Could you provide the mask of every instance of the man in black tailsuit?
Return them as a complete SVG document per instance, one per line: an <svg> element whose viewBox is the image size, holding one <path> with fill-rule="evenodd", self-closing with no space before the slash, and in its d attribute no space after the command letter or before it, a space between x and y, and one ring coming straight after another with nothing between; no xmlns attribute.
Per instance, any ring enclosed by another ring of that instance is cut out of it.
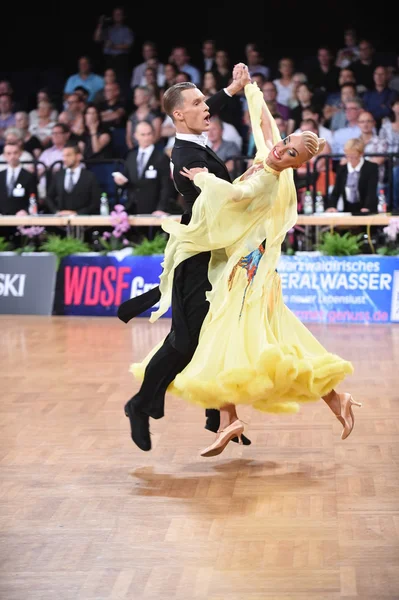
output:
<svg viewBox="0 0 399 600"><path fill-rule="evenodd" d="M130 421L132 440L144 451L150 450L149 417L156 419L164 417L164 398L168 386L190 361L196 349L202 324L210 306L206 299L206 292L210 290L208 275L209 252L203 252L184 261L175 270L172 295L172 327L162 346L147 365L143 382L138 392L125 404L125 413ZM206 145L206 134L211 116L217 115L226 103L250 81L247 67L241 63L235 66L231 84L207 100L199 89L190 82L177 83L166 91L163 100L165 112L173 119L176 129L176 138L171 157L171 163L175 187L185 200L185 211L180 222L189 224L193 205L200 192L191 181L179 173L184 168L205 167L216 176L230 182L230 176L223 161ZM125 322L148 309L159 301L160 293L158 287L147 293L123 303L118 309L118 317ZM205 429L217 432L220 422L219 410L207 409ZM249 445L250 441L242 435L243 443Z"/></svg>

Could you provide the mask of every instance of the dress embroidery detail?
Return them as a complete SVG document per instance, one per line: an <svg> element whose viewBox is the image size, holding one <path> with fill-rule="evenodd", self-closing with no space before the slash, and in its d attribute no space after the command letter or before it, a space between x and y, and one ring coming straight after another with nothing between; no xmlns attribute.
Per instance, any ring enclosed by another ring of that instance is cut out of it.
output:
<svg viewBox="0 0 399 600"><path fill-rule="evenodd" d="M241 267L247 270L247 284L245 288L242 302L240 311L239 318L241 318L242 313L247 292L248 288L252 283L254 279L255 275L257 271L258 265L265 251L263 244L262 243L259 247L247 255L243 257L241 257L232 270L228 280L228 286L229 292L232 288L232 287L237 269Z"/></svg>

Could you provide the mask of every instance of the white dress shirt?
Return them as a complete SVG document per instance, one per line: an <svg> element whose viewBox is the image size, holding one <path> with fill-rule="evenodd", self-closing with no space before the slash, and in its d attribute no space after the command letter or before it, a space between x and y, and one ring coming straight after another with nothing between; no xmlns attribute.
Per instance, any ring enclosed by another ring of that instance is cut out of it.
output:
<svg viewBox="0 0 399 600"><path fill-rule="evenodd" d="M9 166L7 168L7 176L6 180L7 190L9 186L13 175L14 173L14 184L15 184L19 176L21 169L21 165L16 166L18 167L13 168Z"/></svg>
<svg viewBox="0 0 399 600"><path fill-rule="evenodd" d="M356 172L360 172L361 169L364 163L364 160L366 160L362 157L356 167L353 167L348 161L347 164L348 173L352 173L356 171Z"/></svg>
<svg viewBox="0 0 399 600"><path fill-rule="evenodd" d="M80 177L82 167L80 165L74 169L67 168L66 171L64 182L64 187L66 191L68 191L68 187L70 176L71 170L72 172L72 176L73 184L75 187Z"/></svg>
<svg viewBox="0 0 399 600"><path fill-rule="evenodd" d="M151 145L145 148L138 148L137 160L137 164L139 165L141 160L141 155L145 155L144 156L142 171L144 174L145 169L150 157L153 152L155 147L154 144Z"/></svg>
<svg viewBox="0 0 399 600"><path fill-rule="evenodd" d="M200 146L204 147L206 146L208 141L208 137L206 133L198 134L194 134L176 133L176 138L182 140L193 142L200 145Z"/></svg>

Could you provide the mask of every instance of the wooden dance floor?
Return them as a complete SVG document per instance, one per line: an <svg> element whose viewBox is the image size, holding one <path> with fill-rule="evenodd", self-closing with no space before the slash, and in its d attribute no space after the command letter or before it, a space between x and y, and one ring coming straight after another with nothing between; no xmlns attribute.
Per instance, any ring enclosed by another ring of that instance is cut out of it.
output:
<svg viewBox="0 0 399 600"><path fill-rule="evenodd" d="M388 600L399 599L399 326L311 326L313 333L331 350L355 362L355 373L341 389L349 389L364 407L355 409L356 426L346 441L340 439L341 425L322 401L304 407L299 415L282 416L262 414L245 407L239 411L253 444L249 448L231 444L221 456L204 460L198 452L212 441L214 435L204 430L203 411L168 396L166 418L152 423L153 451L144 454L133 445L123 406L137 386L128 370L131 361L137 360L168 331L168 319L151 326L145 319L126 326L115 318L1 316L0 321L0 357L2 394L0 413L0 600L197 600Z"/></svg>

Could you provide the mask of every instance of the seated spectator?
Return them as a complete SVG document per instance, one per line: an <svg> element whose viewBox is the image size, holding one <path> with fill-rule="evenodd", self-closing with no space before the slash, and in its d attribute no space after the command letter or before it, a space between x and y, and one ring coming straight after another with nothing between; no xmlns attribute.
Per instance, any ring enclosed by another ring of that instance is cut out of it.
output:
<svg viewBox="0 0 399 600"><path fill-rule="evenodd" d="M20 160L22 153L20 145L7 143L4 147L4 157L8 167L0 172L0 214L5 215L28 214L29 204L29 199L31 194L36 194L36 179L34 175L22 167Z"/></svg>
<svg viewBox="0 0 399 600"><path fill-rule="evenodd" d="M73 93L77 95L85 107L89 101L89 93L87 89L83 86L76 86Z"/></svg>
<svg viewBox="0 0 399 600"><path fill-rule="evenodd" d="M51 120L52 106L48 101L40 101L38 105L38 120L34 123L29 125L29 129L30 133L38 138L41 144L43 149L47 148L51 143L51 133L55 123Z"/></svg>
<svg viewBox="0 0 399 600"><path fill-rule="evenodd" d="M210 97L217 93L219 89L217 79L215 73L212 71L208 71L204 73L202 85L201 90L204 95L206 100Z"/></svg>
<svg viewBox="0 0 399 600"><path fill-rule="evenodd" d="M304 109L312 106L314 93L311 85L306 82L305 83L299 84L297 88L297 94L298 104L295 108L288 112L288 114L284 114L281 110L277 110L287 121L289 117L293 120L292 131L299 128L303 118L302 114ZM266 87L272 85L269 83L265 83L263 90L265 90ZM267 102L267 99L264 92L265 99Z"/></svg>
<svg viewBox="0 0 399 600"><path fill-rule="evenodd" d="M40 157L40 163L37 169L39 177L38 194L40 199L44 199L46 195L47 180L51 178L52 174L61 168L61 164L54 164L63 160L63 150L70 137L70 130L68 126L63 123L56 123L53 128L51 137L52 141L52 145L43 152ZM47 173L45 173L45 168L47 168Z"/></svg>
<svg viewBox="0 0 399 600"><path fill-rule="evenodd" d="M188 73L179 71L176 76L176 78L175 83L190 82L191 82L191 77Z"/></svg>
<svg viewBox="0 0 399 600"><path fill-rule="evenodd" d="M63 149L63 168L56 173L52 178L46 200L46 203L51 213L60 215L91 214L99 214L101 191L100 187L93 173L83 167L81 163L82 157L79 147L75 142L68 142Z"/></svg>
<svg viewBox="0 0 399 600"><path fill-rule="evenodd" d="M151 110L150 103L151 97L151 93L148 88L139 86L133 92L135 109L130 115L127 122L126 131L126 143L129 149L137 148L137 140L134 135L137 123L144 120L152 124L154 129L155 141L156 144L160 139L161 135L162 118L158 114Z"/></svg>
<svg viewBox="0 0 399 600"><path fill-rule="evenodd" d="M337 53L335 64L338 67L342 70L349 66L352 62L357 60L359 57L359 48L357 42L357 38L356 31L352 28L347 28L344 33L344 47L339 49Z"/></svg>
<svg viewBox="0 0 399 600"><path fill-rule="evenodd" d="M331 131L321 123L321 115L319 110L316 106L312 106L305 108L303 108L302 113L302 120L312 119L316 122L319 132L320 137L324 138L332 148L333 139L333 135ZM297 134L301 132L300 127L293 133Z"/></svg>
<svg viewBox="0 0 399 600"><path fill-rule="evenodd" d="M240 156L240 149L234 142L223 140L223 129L224 125L218 117L212 117L210 121L210 125L207 132L208 138L208 145L225 164L227 169L232 176L236 172L234 159Z"/></svg>
<svg viewBox="0 0 399 600"><path fill-rule="evenodd" d="M104 81L102 77L91 72L91 64L90 59L86 56L81 56L78 61L78 72L67 79L64 89L64 98L73 93L78 86L84 87L88 93L88 101L91 102L94 98L97 92L104 87Z"/></svg>
<svg viewBox="0 0 399 600"><path fill-rule="evenodd" d="M198 64L199 69L203 79L204 73L212 71L216 68L215 58L216 50L216 45L215 41L211 39L203 40L201 51L202 57Z"/></svg>
<svg viewBox="0 0 399 600"><path fill-rule="evenodd" d="M261 73L266 81L270 78L270 68L263 64L263 58L259 50L255 47L247 49L247 64L249 73L251 77L256 73Z"/></svg>
<svg viewBox="0 0 399 600"><path fill-rule="evenodd" d="M17 145L21 150L21 154L19 158L20 163L23 168L32 173L34 172L35 168L33 163L34 159L33 155L28 152L24 149L23 139L23 135L19 129L15 127L10 127L5 132L5 145L9 144L13 145ZM7 169L7 163L3 162L3 164L0 163L0 170ZM0 156L0 161L6 161L5 160L5 156L3 152ZM31 163L29 164L23 164L25 163Z"/></svg>
<svg viewBox="0 0 399 600"><path fill-rule="evenodd" d="M327 105L333 108L339 109L343 107L342 104L341 91L343 86L347 84L353 84L355 87L355 96L360 96L362 90L358 90L354 74L352 70L348 68L344 68L340 71L338 79L339 90L331 93L327 95L326 104Z"/></svg>
<svg viewBox="0 0 399 600"><path fill-rule="evenodd" d="M344 128L348 125L348 121L345 106L348 101L354 100L357 96L356 88L355 84L351 83L341 85L340 98L340 102L334 106L330 122L330 129L333 131Z"/></svg>
<svg viewBox="0 0 399 600"><path fill-rule="evenodd" d="M48 91L44 87L38 91L37 96L37 108L30 111L29 114L29 125L36 124L39 119L39 113L38 109L39 103L43 101L52 104L50 98ZM52 122L56 122L58 118L58 111L53 107L50 115L50 119Z"/></svg>
<svg viewBox="0 0 399 600"><path fill-rule="evenodd" d="M104 102L105 102L104 90L107 84L118 83L116 72L112 69L106 69L103 76L104 82L104 88L100 89L95 95L93 102L96 106ZM121 92L121 96L123 103L125 101Z"/></svg>
<svg viewBox="0 0 399 600"><path fill-rule="evenodd" d="M371 113L376 121L378 131L383 119L390 116L392 103L399 97L397 92L388 87L388 72L386 67L381 65L376 67L373 74L374 84L374 89L365 92L362 99L364 108Z"/></svg>
<svg viewBox="0 0 399 600"><path fill-rule="evenodd" d="M337 171L335 184L329 198L328 207L327 212L336 212L342 200L343 211L358 214L376 213L378 202L377 195L378 173L378 165L364 159L364 144L359 138L347 140L344 146L344 150L347 164L339 167Z"/></svg>
<svg viewBox="0 0 399 600"><path fill-rule="evenodd" d="M399 152L399 98L392 104L392 116L384 121L379 132L379 138L385 145L387 153L398 154ZM399 214L399 157L395 157L393 160L393 177L391 194L392 206L392 213L396 215Z"/></svg>
<svg viewBox="0 0 399 600"><path fill-rule="evenodd" d="M319 156L331 154L331 148L328 142L326 141L323 151L313 157L306 163L297 168L294 172L294 179L301 201L303 201L303 193L308 189L319 191L326 197L328 193L328 186L335 184L335 174L332 169L333 165L330 159L327 164L326 160L318 159ZM320 128L314 119L304 119L300 125L300 131L311 131L321 138ZM328 168L328 180L327 177L327 166Z"/></svg>
<svg viewBox="0 0 399 600"><path fill-rule="evenodd" d="M375 133L376 129L376 122L373 116L370 112L364 111L359 115L358 121L358 125L361 131L360 139L361 139L364 145L364 149L365 159L370 161L378 165L379 169L378 187L380 188L384 183L385 175L385 157L372 156L368 157L367 154L384 154L387 150L387 144L379 138L379 136Z"/></svg>
<svg viewBox="0 0 399 600"><path fill-rule="evenodd" d="M112 142L108 127L102 123L101 115L97 107L93 104L89 104L86 108L84 114L85 130L79 142L79 146L82 154L85 160L96 159L108 159L112 158Z"/></svg>
<svg viewBox="0 0 399 600"><path fill-rule="evenodd" d="M161 105L162 99L161 88L158 86L157 81L156 69L150 66L145 69L144 81L143 86L147 88L150 92L150 107L152 111L153 111L161 116Z"/></svg>
<svg viewBox="0 0 399 600"><path fill-rule="evenodd" d="M201 81L201 75L199 70L189 62L190 58L186 48L182 46L177 46L172 49L171 55L168 62L174 63L180 72L184 72L190 75L191 81L198 86L200 85Z"/></svg>
<svg viewBox="0 0 399 600"><path fill-rule="evenodd" d="M337 129L333 134L332 150L334 154L344 154L344 144L350 139L357 138L361 135L361 131L358 125L358 119L363 109L362 102L359 98L355 98L345 103L345 110L346 118L348 123L345 127Z"/></svg>
<svg viewBox="0 0 399 600"><path fill-rule="evenodd" d="M137 124L134 134L137 140L137 147L129 153L126 158L124 173L114 175L115 184L128 188L128 200L125 207L129 214L152 214L156 216L168 215L170 199L175 193L171 177L169 161L163 150L156 148L154 130L150 123L144 121Z"/></svg>
<svg viewBox="0 0 399 600"><path fill-rule="evenodd" d="M15 114L15 122L16 126L21 132L24 149L38 159L41 154L43 149L39 139L35 136L33 136L29 130L29 119L28 112L20 111Z"/></svg>
<svg viewBox="0 0 399 600"><path fill-rule="evenodd" d="M19 102L16 102L14 98L14 92L11 84L10 81L5 80L1 80L0 83L0 96L4 95L2 94L8 95L11 99L11 113L15 113L22 110Z"/></svg>
<svg viewBox="0 0 399 600"><path fill-rule="evenodd" d="M174 64L168 63L164 66L164 82L162 86L161 85L163 93L164 92L170 87L176 83L176 76L178 72L177 68Z"/></svg>
<svg viewBox="0 0 399 600"><path fill-rule="evenodd" d="M320 46L317 51L317 64L308 71L308 80L312 83L315 94L314 101L323 107L329 94L339 91L339 76L340 70L334 63L334 56L330 49L326 46Z"/></svg>
<svg viewBox="0 0 399 600"><path fill-rule="evenodd" d="M262 90L265 101L272 115L276 114L280 114L284 120L289 121L291 117L291 111L289 107L278 102L277 99L278 92L275 83L270 81L266 81L261 88Z"/></svg>
<svg viewBox="0 0 399 600"><path fill-rule="evenodd" d="M0 97L0 145L4 145L4 133L7 128L15 126L15 115L12 111L12 101L11 97L7 94L2 94Z"/></svg>
<svg viewBox="0 0 399 600"><path fill-rule="evenodd" d="M145 41L142 46L142 56L144 61L138 65L134 67L130 84L130 87L133 89L137 87L142 85L143 77L149 61L153 58L157 58L157 47L155 43L151 41ZM164 85L164 65L158 62L157 63L157 81L160 88ZM178 69L175 67L176 71Z"/></svg>
<svg viewBox="0 0 399 600"><path fill-rule="evenodd" d="M298 71L293 73L292 80L293 85L292 90L292 94L289 100L288 105L290 109L294 109L298 106L299 102L297 95L298 87L303 83L307 83L308 79L306 74Z"/></svg>
<svg viewBox="0 0 399 600"><path fill-rule="evenodd" d="M231 80L231 68L230 61L227 51L219 49L215 55L215 62L216 64L215 73L218 84L218 91L228 86ZM254 79L252 76L252 82Z"/></svg>
<svg viewBox="0 0 399 600"><path fill-rule="evenodd" d="M349 68L353 71L357 86L361 86L357 93L362 93L368 90L372 90L374 86L374 81L373 77L375 69L378 65L375 55L375 49L369 40L362 39L359 43L359 58L350 63Z"/></svg>
<svg viewBox="0 0 399 600"><path fill-rule="evenodd" d="M281 138L282 139L284 139L289 134L287 133L288 127L288 122L278 113L277 112L274 116L275 122L280 132Z"/></svg>
<svg viewBox="0 0 399 600"><path fill-rule="evenodd" d="M69 127L71 134L75 135L77 139L80 139L84 132L84 117L83 115L86 105L79 93L75 92L68 96L65 102L66 108L59 116L58 122L64 123Z"/></svg>
<svg viewBox="0 0 399 600"><path fill-rule="evenodd" d="M105 85L104 90L105 101L96 105L100 111L102 123L106 124L109 128L124 127L126 120L126 111L125 106L121 99L120 85L115 81L114 83L109 83Z"/></svg>
<svg viewBox="0 0 399 600"><path fill-rule="evenodd" d="M276 86L277 90L277 102L285 106L289 107L290 102L293 95L294 86L293 79L294 67L294 63L292 59L288 57L284 57L279 60L278 66L278 70L280 74L280 77L273 80L273 82Z"/></svg>

